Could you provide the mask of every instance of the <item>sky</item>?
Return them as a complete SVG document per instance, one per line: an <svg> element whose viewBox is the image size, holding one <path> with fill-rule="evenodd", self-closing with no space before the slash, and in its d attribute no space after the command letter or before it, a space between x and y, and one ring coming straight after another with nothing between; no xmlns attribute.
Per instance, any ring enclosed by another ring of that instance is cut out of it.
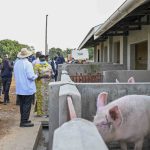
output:
<svg viewBox="0 0 150 150"><path fill-rule="evenodd" d="M45 46L45 35L46 15L48 15L47 38L48 47L49 49L53 47L58 48L64 49L69 48L77 48L90 30L93 27L106 21L107 18L110 17L125 0L66 0L0 0L1 3L0 8L0 40L7 39L15 40L22 44L26 44L30 46L34 46L35 50L44 52Z"/></svg>

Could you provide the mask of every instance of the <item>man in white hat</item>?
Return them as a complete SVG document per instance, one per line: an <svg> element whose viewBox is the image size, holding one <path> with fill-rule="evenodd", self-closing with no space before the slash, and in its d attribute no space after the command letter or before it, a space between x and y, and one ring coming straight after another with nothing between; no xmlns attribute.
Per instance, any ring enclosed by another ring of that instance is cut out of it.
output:
<svg viewBox="0 0 150 150"><path fill-rule="evenodd" d="M17 61L14 66L14 73L16 85L16 93L20 102L20 115L21 113L20 127L31 127L35 125L29 120L29 118L31 109L31 105L34 97L34 93L36 92L35 79L39 76L35 74L33 68L32 63L28 61L28 57L32 55L32 52L26 49L27 48L22 48L20 52L18 53L17 57L19 58Z"/></svg>

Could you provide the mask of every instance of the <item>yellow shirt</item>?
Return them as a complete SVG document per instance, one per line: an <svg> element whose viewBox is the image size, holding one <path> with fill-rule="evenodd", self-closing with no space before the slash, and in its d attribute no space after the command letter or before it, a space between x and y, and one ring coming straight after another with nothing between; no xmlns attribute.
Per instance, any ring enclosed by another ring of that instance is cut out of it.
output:
<svg viewBox="0 0 150 150"><path fill-rule="evenodd" d="M34 68L35 72L39 74L39 77L41 77L45 75L47 75L51 76L51 70L52 72L51 64L50 66L47 62L43 62L45 63L35 64Z"/></svg>

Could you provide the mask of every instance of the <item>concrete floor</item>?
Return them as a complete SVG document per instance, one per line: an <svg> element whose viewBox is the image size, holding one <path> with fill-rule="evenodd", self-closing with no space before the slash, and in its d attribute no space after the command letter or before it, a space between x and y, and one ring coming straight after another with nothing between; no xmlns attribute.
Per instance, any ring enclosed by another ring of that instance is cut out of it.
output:
<svg viewBox="0 0 150 150"><path fill-rule="evenodd" d="M35 146L37 143L37 137L40 132L41 131L42 131L41 121L47 121L48 119L49 118L35 117L34 118L34 114L32 109L30 117L33 123L34 123L34 127L22 128L24 127L19 127L19 116L18 119L15 123L14 127L11 130L9 134L3 137L0 141L0 150L30 150L34 150L36 146Z"/></svg>
<svg viewBox="0 0 150 150"><path fill-rule="evenodd" d="M47 150L48 146L49 137L48 139L49 135L49 131L48 128L44 128L46 129L42 129L42 133L39 140L37 147L37 149L35 150Z"/></svg>

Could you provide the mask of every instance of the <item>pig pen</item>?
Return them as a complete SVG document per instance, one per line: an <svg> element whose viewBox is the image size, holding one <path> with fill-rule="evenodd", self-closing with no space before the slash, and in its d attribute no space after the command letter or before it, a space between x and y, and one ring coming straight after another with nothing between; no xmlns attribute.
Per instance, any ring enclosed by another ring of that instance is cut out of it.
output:
<svg viewBox="0 0 150 150"><path fill-rule="evenodd" d="M76 83L72 82L68 75L66 71L64 71L61 78L61 82L51 83L50 82L49 89L49 141L49 150L53 149L52 148L54 131L65 122L67 121L67 113L66 98L68 95L72 95L74 105L79 117L83 118L90 121L93 121L93 117L96 113L96 102L98 94L104 91L109 93L108 94L108 101L110 102L116 99L125 95L137 94L146 95L150 95L150 83L136 83L132 84L124 83ZM120 146L117 142L113 142L108 144L108 148L111 150L120 150ZM148 137L145 141L143 150L149 150L150 148L149 140ZM129 149L132 150L134 145L129 143Z"/></svg>
<svg viewBox="0 0 150 150"><path fill-rule="evenodd" d="M85 75L89 75L87 74L93 75L99 73L103 72L101 71L114 70L125 70L125 66L122 64L116 64L101 62L97 63L93 63L83 64L59 64L58 67L58 81L62 80L61 79L62 72L63 70L67 71L69 76L71 77L77 75L75 74L81 75L79 74Z"/></svg>
<svg viewBox="0 0 150 150"><path fill-rule="evenodd" d="M150 82L150 70L110 70L108 71L103 71L103 82L116 82L116 78L119 82L127 82L130 77L134 77L136 83L137 82Z"/></svg>

